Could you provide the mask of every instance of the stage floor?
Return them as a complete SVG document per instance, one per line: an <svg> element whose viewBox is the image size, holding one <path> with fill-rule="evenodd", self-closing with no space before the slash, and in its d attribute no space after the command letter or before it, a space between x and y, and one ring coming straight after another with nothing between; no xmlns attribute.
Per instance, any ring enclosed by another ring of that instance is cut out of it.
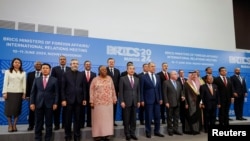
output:
<svg viewBox="0 0 250 141"><path fill-rule="evenodd" d="M161 127L161 131L165 136L164 138L158 137L153 136L153 133L151 139L146 138L145 135L144 126L140 125L138 121L137 126L136 134L140 140L163 141L207 141L207 134L203 132L201 132L201 134L195 136L191 135L184 134L181 136L176 135L172 136L168 136L166 129L166 124L162 124ZM17 127L18 131L9 133L7 130L8 126L4 125L0 126L0 141L34 141L34 130L32 131L27 131L28 126L27 124L23 124L21 125L17 125ZM119 125L115 128L115 132L113 137L112 138L113 141L116 141L125 140L123 129L122 122L115 122ZM81 140L84 141L91 141L93 140L91 136L91 129L90 127L86 127L82 129L81 130L81 136L82 134ZM64 139L64 129L59 129L61 130L53 131L53 140L56 141L63 141ZM234 119L236 118L232 117L233 121L230 121L230 125L250 125L250 117L244 117L248 119L246 120L241 121ZM180 127L181 129L181 125L180 123Z"/></svg>

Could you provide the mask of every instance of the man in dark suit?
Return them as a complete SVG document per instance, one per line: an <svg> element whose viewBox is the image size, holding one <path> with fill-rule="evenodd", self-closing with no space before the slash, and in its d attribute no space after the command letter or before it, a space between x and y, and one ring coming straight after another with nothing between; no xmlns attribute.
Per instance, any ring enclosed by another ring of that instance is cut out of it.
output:
<svg viewBox="0 0 250 141"><path fill-rule="evenodd" d="M229 78L231 78L231 80L233 89L234 103L234 108L236 119L237 120L248 120L244 118L243 117L243 111L244 99L247 95L247 88L245 80L241 75L240 77L240 68L235 68L234 72L235 74Z"/></svg>
<svg viewBox="0 0 250 141"><path fill-rule="evenodd" d="M204 132L206 133L208 132L208 128L214 125L215 125L216 119L216 114L217 108L220 108L220 104L219 95L218 91L217 86L216 84L213 84L213 77L212 75L208 75L206 76L205 77L205 81L206 83L200 86L200 93L202 101L202 105L204 118Z"/></svg>
<svg viewBox="0 0 250 141"><path fill-rule="evenodd" d="M124 133L126 137L126 140L130 140L131 138L135 140L139 139L135 136L136 124L136 110L140 105L140 87L139 78L135 77L134 75L135 67L132 65L128 65L127 68L128 75L120 78L119 86L119 90L121 106L123 111L123 117Z"/></svg>
<svg viewBox="0 0 250 141"><path fill-rule="evenodd" d="M161 71L156 74L160 76L160 80L162 86L163 85L163 83L165 80L169 80L168 65L166 62L163 62L162 65L162 71ZM161 114L162 124L166 124L166 120L165 122L166 118L165 114L166 112L166 108L164 104L162 104L161 107ZM161 92L163 95L163 87L162 88L162 92ZM163 103L165 103L164 100L163 98Z"/></svg>
<svg viewBox="0 0 250 141"><path fill-rule="evenodd" d="M182 88L180 82L177 81L178 76L176 71L172 71L170 74L170 79L163 82L163 91L164 103L163 105L167 107L167 127L168 133L171 137L173 134L182 135L178 128L179 128L178 124L180 111L180 101L184 101L185 99L184 93L182 93Z"/></svg>
<svg viewBox="0 0 250 141"><path fill-rule="evenodd" d="M182 101L182 99L180 99L180 120L182 124L182 131L184 131L185 127L185 110L186 112L185 104L185 100ZM187 81L187 77L186 79L184 75L184 70L180 69L178 72L179 77L178 77L177 81L180 82L182 89L183 92L184 83Z"/></svg>
<svg viewBox="0 0 250 141"><path fill-rule="evenodd" d="M219 71L220 76L216 77L214 81L214 82L217 86L219 92L219 96L221 107L219 109L219 124L223 126L228 126L229 124L229 112L231 101L231 100L233 97L233 93L232 84L230 78L225 75L227 75L227 71L225 67L220 67L218 71Z"/></svg>
<svg viewBox="0 0 250 141"><path fill-rule="evenodd" d="M144 113L145 109L144 111L144 106L140 106L139 109L139 116L140 124L142 125L146 124L144 122L144 117L145 117ZM148 72L148 64L146 63L144 63L142 67L143 68L143 72L142 72L138 75L139 79L145 74Z"/></svg>
<svg viewBox="0 0 250 141"><path fill-rule="evenodd" d="M46 131L45 137L45 141L50 141L52 136L52 130L53 114L53 110L57 109L58 95L58 85L57 80L54 76L49 76L51 68L50 64L46 63L42 64L42 74L44 75L35 79L32 87L30 101L30 109L35 112L35 140L38 141L42 141L42 130L44 122L44 118L45 119Z"/></svg>
<svg viewBox="0 0 250 141"><path fill-rule="evenodd" d="M86 84L86 108L87 112L86 112L85 111L85 107L83 104L82 108L81 117L80 116L81 124L81 128L83 128L85 123L85 112L86 113L87 117L87 127L91 127L91 107L89 101L90 96L89 95L89 91L90 85L92 81L96 76L96 73L92 71L91 70L91 62L88 60L87 59L84 63L84 66L85 70L83 72L84 83Z"/></svg>
<svg viewBox="0 0 250 141"><path fill-rule="evenodd" d="M62 79L63 73L64 73L68 71L70 71L70 67L67 67L66 64L66 57L62 55L62 56L59 57L59 64L61 65L53 67L52 69L51 76L56 77L58 81L59 90L58 107L54 112L53 114L54 118L54 130L59 130L60 128L60 122L61 108L62 110L62 128L64 128L65 120L65 110L64 106L62 109L61 104L61 99L62 101L61 96Z"/></svg>
<svg viewBox="0 0 250 141"><path fill-rule="evenodd" d="M141 96L140 94L141 105L144 106L145 106L145 122L146 136L147 138L151 138L151 122L154 117L154 126L155 126L154 130L154 134L155 136L164 137L164 135L160 133L160 106L162 103L161 84L159 76L155 74L156 65L152 62L149 63L148 64L148 73L142 76L140 80L140 90Z"/></svg>
<svg viewBox="0 0 250 141"><path fill-rule="evenodd" d="M36 78L40 77L41 75L41 69L42 63L40 61L36 61L34 64L35 71L30 72L27 74L26 89L26 99L30 100L29 97L30 99L30 94L35 77ZM35 115L34 111L32 111L29 107L30 111L29 109L29 114L28 121L29 125L27 130L29 131L33 130L35 122Z"/></svg>
<svg viewBox="0 0 250 141"><path fill-rule="evenodd" d="M70 141L71 139L71 131L72 117L74 121L73 125L74 137L74 141L80 141L81 134L80 129L80 114L82 107L82 105L86 105L86 85L84 82L84 77L83 73L78 71L78 68L79 64L77 59L72 59L70 64L71 68L71 71L66 72L63 74L62 83L62 88L61 92L62 96L62 106L67 108L66 109L66 114L65 133L65 139L66 141Z"/></svg>
<svg viewBox="0 0 250 141"><path fill-rule="evenodd" d="M119 80L121 75L120 74L120 70L114 67L115 66L115 62L114 58L108 58L107 63L108 63L107 72L108 75L111 76L112 79L114 84L117 98L118 98L119 86ZM117 126L116 122L115 124L116 116L117 104L114 104L114 126Z"/></svg>

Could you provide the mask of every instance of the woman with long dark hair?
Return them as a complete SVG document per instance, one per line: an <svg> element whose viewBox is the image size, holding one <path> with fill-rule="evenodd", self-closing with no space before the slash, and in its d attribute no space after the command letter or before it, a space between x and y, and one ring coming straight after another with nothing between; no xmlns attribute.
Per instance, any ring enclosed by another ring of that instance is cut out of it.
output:
<svg viewBox="0 0 250 141"><path fill-rule="evenodd" d="M26 98L25 97L26 87L26 73L23 71L22 66L22 62L20 58L14 58L11 63L11 67L7 70L5 72L4 76L3 89L2 91L3 97L5 100L5 114L8 120L8 131L11 132L15 132L17 131L16 124L18 120L18 118L21 113L22 103L22 99ZM14 121L12 120L14 117Z"/></svg>

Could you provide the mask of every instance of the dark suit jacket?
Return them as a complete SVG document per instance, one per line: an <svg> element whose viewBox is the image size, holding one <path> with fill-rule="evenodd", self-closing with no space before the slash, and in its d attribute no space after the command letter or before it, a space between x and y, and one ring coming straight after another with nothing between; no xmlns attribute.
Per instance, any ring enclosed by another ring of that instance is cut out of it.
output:
<svg viewBox="0 0 250 141"><path fill-rule="evenodd" d="M161 99L162 101L161 84L160 79L158 75L156 74L155 73L156 81L156 85L154 85L151 79L151 78L148 73L146 74L141 76L140 83L140 98L141 102L144 102L146 104L154 104L156 101L158 104Z"/></svg>
<svg viewBox="0 0 250 141"><path fill-rule="evenodd" d="M214 84L216 84L219 92L220 98L220 102L226 101L230 100L233 96L233 93L232 84L230 80L231 79L227 77L226 80L227 78L227 86L225 86L223 81L220 76L216 77L214 80Z"/></svg>
<svg viewBox="0 0 250 141"><path fill-rule="evenodd" d="M121 102L125 102L126 107L129 106L127 107L134 105L132 106L137 106L137 103L140 102L140 87L139 78L135 77L133 77L134 79L134 83L133 87L131 87L130 80L131 79L127 76L124 76L120 78L119 87L119 97Z"/></svg>
<svg viewBox="0 0 250 141"><path fill-rule="evenodd" d="M61 97L60 93L61 93L62 78L64 72L61 70L61 66L56 66L52 68L51 75L52 76L56 77L58 81L59 91L59 97ZM66 72L70 71L71 70L69 66L68 68L66 65Z"/></svg>
<svg viewBox="0 0 250 141"><path fill-rule="evenodd" d="M62 80L62 84L61 95L62 101L66 100L67 102L67 104L74 104L76 101L79 104L81 104L83 100L86 100L86 84L84 82L84 77L83 73L78 71L74 72L72 71L68 71L63 74ZM76 80L73 79L76 78Z"/></svg>
<svg viewBox="0 0 250 141"><path fill-rule="evenodd" d="M214 108L213 109L217 107L217 105L221 104L220 103L219 96L219 92L216 84L212 84L213 90L213 95L212 95L208 86L207 83L200 86L200 93L202 101L205 106L206 109L210 109Z"/></svg>
<svg viewBox="0 0 250 141"><path fill-rule="evenodd" d="M86 99L88 103L89 101L89 97L90 99L89 92L90 85L92 81L96 76L96 73L91 71L90 73L90 77L89 82L87 80L86 73L84 70L83 73L84 82L86 85Z"/></svg>
<svg viewBox="0 0 250 141"><path fill-rule="evenodd" d="M179 81L180 83L183 91L184 84L187 80L187 78L184 78L184 83L182 85L182 82L179 76L177 79L178 83Z"/></svg>
<svg viewBox="0 0 250 141"><path fill-rule="evenodd" d="M26 88L26 97L30 97L30 95L33 84L35 77L35 75L36 71L31 71L33 72L29 72L27 75ZM42 73L40 73L40 76L42 76Z"/></svg>
<svg viewBox="0 0 250 141"><path fill-rule="evenodd" d="M240 96L238 97L242 97L243 95L243 98L246 92L247 94L247 89L245 80L242 76L241 78L242 80L242 84L241 82L237 76L235 75L234 75L230 77L232 83L233 93L236 93Z"/></svg>
<svg viewBox="0 0 250 141"><path fill-rule="evenodd" d="M49 77L48 80L47 84L45 89L44 90L43 83L43 78L42 76L40 77L35 79L32 88L30 98L30 104L35 104L36 108L42 108L44 104L46 107L47 108L52 108L53 106L53 104L57 104L58 100L58 83L56 78L52 76Z"/></svg>
<svg viewBox="0 0 250 141"><path fill-rule="evenodd" d="M158 76L159 74L161 86L163 85L163 83L166 79L166 78L163 72L161 71L157 73ZM166 74L168 74L168 78L171 78L169 76L171 75L168 73ZM162 88L162 96L163 94L163 86ZM164 100L164 98L162 99ZM164 103L165 103L166 102L164 102Z"/></svg>
<svg viewBox="0 0 250 141"><path fill-rule="evenodd" d="M120 78L121 74L120 76L120 71L116 68L114 68L114 77L110 71L109 67L107 67L107 73L112 79L115 87L116 95L118 95L119 89L119 82Z"/></svg>
<svg viewBox="0 0 250 141"><path fill-rule="evenodd" d="M171 108L172 107L180 106L181 96L185 96L184 95L182 92L182 87L180 83L181 82L176 81L177 88L176 90L174 86L171 81L172 80L165 80L163 83L163 96L165 105L167 103L169 103Z"/></svg>

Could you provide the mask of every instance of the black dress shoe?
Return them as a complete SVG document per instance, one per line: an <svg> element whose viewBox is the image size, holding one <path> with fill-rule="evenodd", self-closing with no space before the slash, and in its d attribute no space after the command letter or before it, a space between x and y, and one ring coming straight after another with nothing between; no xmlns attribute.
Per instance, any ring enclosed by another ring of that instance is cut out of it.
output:
<svg viewBox="0 0 250 141"><path fill-rule="evenodd" d="M164 135L160 133L154 133L154 135L160 137L164 137Z"/></svg>
<svg viewBox="0 0 250 141"><path fill-rule="evenodd" d="M241 120L241 118L236 118L236 120Z"/></svg>
<svg viewBox="0 0 250 141"><path fill-rule="evenodd" d="M166 124L166 122L164 121L162 121L162 124Z"/></svg>
<svg viewBox="0 0 250 141"><path fill-rule="evenodd" d="M134 140L138 140L138 139L135 135L131 135L131 138Z"/></svg>
<svg viewBox="0 0 250 141"><path fill-rule="evenodd" d="M229 121L233 121L233 119L229 118L228 119Z"/></svg>
<svg viewBox="0 0 250 141"><path fill-rule="evenodd" d="M55 130L59 130L59 126L55 126L54 129Z"/></svg>
<svg viewBox="0 0 250 141"><path fill-rule="evenodd" d="M32 131L34 128L35 127L29 126L27 130L28 131Z"/></svg>
<svg viewBox="0 0 250 141"><path fill-rule="evenodd" d="M200 132L194 131L191 133L194 135L200 134Z"/></svg>
<svg viewBox="0 0 250 141"><path fill-rule="evenodd" d="M114 126L118 126L115 122L114 125Z"/></svg>
<svg viewBox="0 0 250 141"><path fill-rule="evenodd" d="M87 124L87 127L92 127L91 124Z"/></svg>
<svg viewBox="0 0 250 141"><path fill-rule="evenodd" d="M129 141L130 141L131 137L130 139L130 136L126 136L126 140Z"/></svg>
<svg viewBox="0 0 250 141"><path fill-rule="evenodd" d="M173 136L173 132L168 132L169 136Z"/></svg>
<svg viewBox="0 0 250 141"><path fill-rule="evenodd" d="M178 135L182 135L182 133L178 131L174 131L174 134Z"/></svg>
<svg viewBox="0 0 250 141"><path fill-rule="evenodd" d="M247 119L242 117L241 120L247 120Z"/></svg>
<svg viewBox="0 0 250 141"><path fill-rule="evenodd" d="M147 138L151 138L151 134L150 133L146 133L146 136Z"/></svg>

